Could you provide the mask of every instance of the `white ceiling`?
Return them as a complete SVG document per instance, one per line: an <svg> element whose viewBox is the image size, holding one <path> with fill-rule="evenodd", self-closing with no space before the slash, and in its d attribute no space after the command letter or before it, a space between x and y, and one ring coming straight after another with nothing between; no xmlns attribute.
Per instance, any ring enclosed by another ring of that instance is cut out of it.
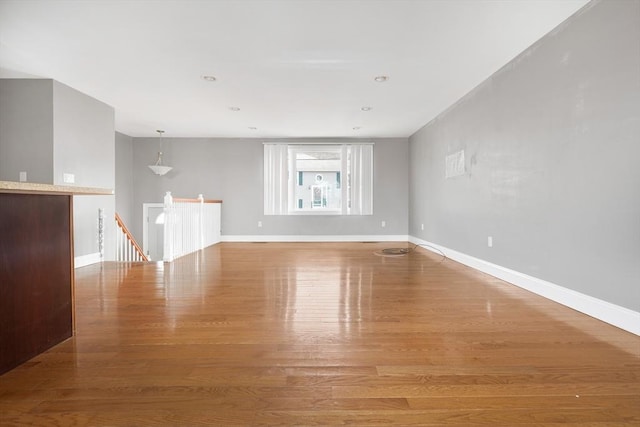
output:
<svg viewBox="0 0 640 427"><path fill-rule="evenodd" d="M175 0L0 0L0 77L50 77L115 107L116 129L131 136L154 136L156 129L166 129L166 136L218 137L408 137L584 5L588 0ZM373 81L379 75L390 76L385 84ZM214 75L218 81L206 82L202 75Z"/></svg>

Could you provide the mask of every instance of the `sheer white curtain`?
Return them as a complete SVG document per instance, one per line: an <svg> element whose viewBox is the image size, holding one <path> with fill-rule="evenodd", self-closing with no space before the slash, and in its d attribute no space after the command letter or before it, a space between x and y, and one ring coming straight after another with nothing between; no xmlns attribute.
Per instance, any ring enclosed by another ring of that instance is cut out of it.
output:
<svg viewBox="0 0 640 427"><path fill-rule="evenodd" d="M264 144L264 215L288 215L288 144Z"/></svg>
<svg viewBox="0 0 640 427"><path fill-rule="evenodd" d="M373 215L373 145L369 144L354 144L349 146L349 172L350 178L349 199L350 201L347 215Z"/></svg>

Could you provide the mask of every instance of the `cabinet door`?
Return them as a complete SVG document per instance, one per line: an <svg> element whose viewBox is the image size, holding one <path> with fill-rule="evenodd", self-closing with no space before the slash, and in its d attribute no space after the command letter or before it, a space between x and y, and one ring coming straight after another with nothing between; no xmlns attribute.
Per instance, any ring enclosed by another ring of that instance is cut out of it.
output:
<svg viewBox="0 0 640 427"><path fill-rule="evenodd" d="M73 260L71 213L72 197L67 195L43 195L2 193L0 197L0 374L13 368L71 336L72 332L72 306Z"/></svg>

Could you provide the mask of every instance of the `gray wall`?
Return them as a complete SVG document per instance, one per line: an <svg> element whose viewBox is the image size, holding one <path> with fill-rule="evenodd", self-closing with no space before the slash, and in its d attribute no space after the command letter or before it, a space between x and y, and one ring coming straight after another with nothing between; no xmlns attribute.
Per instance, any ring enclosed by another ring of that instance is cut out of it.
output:
<svg viewBox="0 0 640 427"><path fill-rule="evenodd" d="M116 211L121 217L129 229L134 221L133 210L134 202L133 159L133 138L123 134L116 132L115 137L115 166L116 170L115 177L115 207ZM135 216L135 220L140 219ZM143 243L140 239L139 244Z"/></svg>
<svg viewBox="0 0 640 427"><path fill-rule="evenodd" d="M63 173L75 174L75 183L71 185L114 189L115 181L114 127L114 112L113 108L58 82L48 79L1 79L0 84L0 179L17 182L20 171L27 171L27 181L63 185ZM104 209L106 230L105 254L107 259L112 259L114 254L113 230L114 196L74 196L74 248L76 257L98 253L98 209Z"/></svg>
<svg viewBox="0 0 640 427"><path fill-rule="evenodd" d="M410 234L417 237L633 310L640 310L640 169L637 165L640 150L640 1L607 1L592 3L542 39L410 138ZM465 149L466 174L445 180L445 156ZM487 236L493 236L493 249L487 246Z"/></svg>
<svg viewBox="0 0 640 427"><path fill-rule="evenodd" d="M112 190L115 185L114 111L112 107L54 80L53 85L53 115L54 150L53 154L54 176L54 185L70 185L63 182L63 173L75 174L75 186L107 188ZM98 218L100 209L104 211L105 237L105 259L109 260L114 258L114 217L115 201L114 196L74 196L74 250L76 256L92 254L99 252L98 239Z"/></svg>
<svg viewBox="0 0 640 427"><path fill-rule="evenodd" d="M114 111L112 107L54 80L53 85L53 94L54 120L53 124L54 140L54 184L63 185L63 173L73 173L75 177L75 185L92 187L113 188L115 184Z"/></svg>
<svg viewBox="0 0 640 427"><path fill-rule="evenodd" d="M11 181L19 181L19 171L27 171L27 182L53 184L53 178L53 111L53 80L17 79L0 79L0 180Z"/></svg>
<svg viewBox="0 0 640 427"><path fill-rule="evenodd" d="M222 199L222 234L239 236L268 235L406 235L408 228L408 140L404 138L374 140L374 216L263 216L263 140L245 139L163 138L164 163L175 168L162 178L153 174L146 166L154 163L159 149L158 138L134 138L133 146L134 156L133 167L134 183L134 217L138 219L131 228L137 240L142 241L142 203L161 202L166 191L171 191L175 197L196 197L201 192L205 198ZM386 228L381 227L381 220L386 221ZM262 221L263 227L257 227L258 221Z"/></svg>

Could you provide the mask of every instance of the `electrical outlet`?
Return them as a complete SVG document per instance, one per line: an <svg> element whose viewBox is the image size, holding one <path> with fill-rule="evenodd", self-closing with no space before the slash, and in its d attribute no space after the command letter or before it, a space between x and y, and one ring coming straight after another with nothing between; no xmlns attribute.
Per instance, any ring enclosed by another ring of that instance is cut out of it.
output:
<svg viewBox="0 0 640 427"><path fill-rule="evenodd" d="M70 183L70 184L75 182L75 175L70 173L63 173L63 182L66 183Z"/></svg>
<svg viewBox="0 0 640 427"><path fill-rule="evenodd" d="M23 171L19 172L19 181L22 182L26 182L27 180L27 173L26 171Z"/></svg>
<svg viewBox="0 0 640 427"><path fill-rule="evenodd" d="M262 226L262 221L258 221L257 227L258 226L260 229Z"/></svg>
<svg viewBox="0 0 640 427"><path fill-rule="evenodd" d="M424 230L424 224L421 224L421 230Z"/></svg>
<svg viewBox="0 0 640 427"><path fill-rule="evenodd" d="M493 245L493 240L492 236L488 236L487 243L488 247L492 247Z"/></svg>
<svg viewBox="0 0 640 427"><path fill-rule="evenodd" d="M384 227L382 228L386 227L386 221L382 220L384 221L381 221L381 227Z"/></svg>

